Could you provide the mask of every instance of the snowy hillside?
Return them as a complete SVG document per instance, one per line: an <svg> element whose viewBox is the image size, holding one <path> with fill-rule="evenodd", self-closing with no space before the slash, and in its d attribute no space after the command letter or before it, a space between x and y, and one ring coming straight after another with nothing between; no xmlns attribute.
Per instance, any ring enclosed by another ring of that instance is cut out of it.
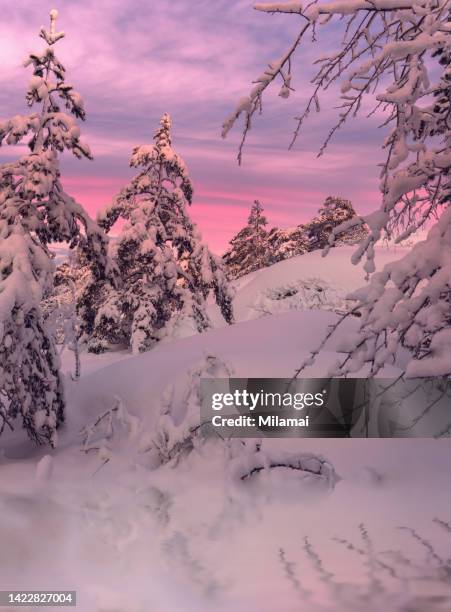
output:
<svg viewBox="0 0 451 612"><path fill-rule="evenodd" d="M365 285L365 276L361 266L351 264L350 259L356 247L350 246L341 246L336 248L326 257L318 250L279 262L267 268L263 268L240 278L233 283L236 290L234 309L236 320L243 321L260 317L268 308L273 312L283 312L293 309L317 308L324 309L343 309L346 295L351 291ZM400 247L377 248L376 262L378 271L387 263L402 257L406 250ZM297 294L276 299L278 293L290 293L290 288L298 289ZM318 295L317 287L324 290L325 296ZM215 317L216 324L221 325L220 317Z"/></svg>
<svg viewBox="0 0 451 612"><path fill-rule="evenodd" d="M451 596L449 576L449 496L450 446L447 440L338 440L316 439L264 440L258 453L255 441L195 440L192 451L166 463L156 462L150 446L167 422L167 385L174 385L172 397L188 398L177 406L187 420L198 412L188 413L200 376L211 370L215 375L229 370L239 377L289 377L337 316L333 311L337 303L342 309L345 293L363 284L362 272L349 264L350 247L339 247L325 260L316 252L276 264L237 280L235 303L236 325L226 327L217 316L218 329L167 343L135 357L124 352L82 356L82 378L77 382L66 376L68 411L57 449L33 448L24 436L7 434L1 438L0 475L1 540L0 575L10 589L68 588L78 590L78 609L84 612L206 612L211 609L227 612L330 612L450 610ZM299 288L314 279L323 286L331 301L300 310ZM336 357L339 338L332 338L306 376L324 376ZM271 298L287 286L299 290L273 302L289 301L287 306L276 305L271 314L256 310L256 305L271 305ZM268 468L252 475L252 468L260 462L299 463L300 469ZM347 319L340 334L347 335L358 322ZM378 261L392 260L396 253L380 250ZM382 374L391 378L400 370L388 366ZM170 436L179 436L183 423L168 430ZM65 372L72 370L71 356L64 355ZM398 366L403 366L404 355L399 353Z"/></svg>

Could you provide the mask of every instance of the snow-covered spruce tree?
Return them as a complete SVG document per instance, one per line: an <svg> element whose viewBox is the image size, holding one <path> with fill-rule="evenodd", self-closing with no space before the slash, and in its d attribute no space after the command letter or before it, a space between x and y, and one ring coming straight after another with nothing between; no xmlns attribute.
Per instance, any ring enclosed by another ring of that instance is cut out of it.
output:
<svg viewBox="0 0 451 612"><path fill-rule="evenodd" d="M256 199L251 208L247 224L244 228L240 230L230 242L230 247L223 256L223 260L226 267L231 278L237 278L268 265L267 236L267 232L265 228L267 224L267 220L263 213L263 205Z"/></svg>
<svg viewBox="0 0 451 612"><path fill-rule="evenodd" d="M267 243L267 247L268 265L273 264L286 259L307 253L310 246L303 224L297 226L283 229L276 227L272 228L268 234Z"/></svg>
<svg viewBox="0 0 451 612"><path fill-rule="evenodd" d="M282 229L275 227L268 232L265 238L265 265L271 265L280 261L303 254L312 250L324 248L328 243L329 236L333 230L344 222L355 217L356 213L350 201L339 197L328 197L318 212L318 215L306 224L301 224L295 227ZM365 225L359 225L354 227L347 228L338 235L336 244L354 244L360 241L368 232Z"/></svg>
<svg viewBox="0 0 451 612"><path fill-rule="evenodd" d="M164 114L154 137L154 144L138 146L133 152L129 166L140 168L139 172L119 194L111 205L99 215L98 223L108 231L120 217L127 222L114 244L113 256L119 269L122 286L118 291L107 282L81 297L81 313L84 318L84 331L90 339L89 350L100 353L112 345L124 345L136 352L146 351L163 338L181 334L180 328L190 319L199 333L211 326L206 310L206 300L212 291L227 323L233 322L232 294L225 277L219 258L215 257L202 242L199 231L188 216L187 206L191 204L193 191L185 163L173 150L171 144L171 120L169 114Z"/></svg>
<svg viewBox="0 0 451 612"><path fill-rule="evenodd" d="M375 99L375 111L385 112L384 127L390 128L384 143L386 157L382 166L380 188L382 196L380 208L373 213L347 221L345 228L367 223L370 232L362 241L353 257L353 263L357 263L366 255L365 271L371 276L369 286L354 294L357 308L362 313L360 331L346 349L348 354L335 373L346 374L357 370L368 362L372 375L393 358L400 343L409 348L413 354L405 372L411 377L451 375L451 261L449 255L451 244L450 173L451 161L451 28L449 0L337 0L332 2L314 2L304 6L298 1L255 5L255 9L268 13L285 13L301 21L302 25L298 35L280 59L270 63L251 91L225 123L223 131L224 137L241 114L245 117L244 133L238 155L241 160L243 145L254 117L260 109L265 91L276 80L281 79L280 97L287 98L292 90L294 59L304 37L310 33L318 44L318 27L337 17L343 26L342 37L337 34L336 49L318 60L319 68L313 79L313 92L304 110L299 115L292 145L312 109L320 111L320 93L341 80L341 110L339 118L320 150L320 156L337 130L360 110L366 93ZM402 259L375 273L374 246L381 238L396 236L399 242L435 222L425 240L419 243ZM344 229L342 224L329 237L332 245L335 235Z"/></svg>
<svg viewBox="0 0 451 612"><path fill-rule="evenodd" d="M248 225L250 228L255 241L255 247L259 253L259 257L264 256L264 244L266 236L266 230L267 220L263 213L263 205L257 200L255 200L252 206L248 219Z"/></svg>
<svg viewBox="0 0 451 612"><path fill-rule="evenodd" d="M329 196L319 210L317 216L303 227L309 242L309 250L322 249L326 247L329 243L329 238L338 227L343 227L344 222L356 218L356 213L352 205L351 201L338 197ZM337 234L333 244L358 244L368 234L368 230L365 225L358 224L345 229L341 232Z"/></svg>
<svg viewBox="0 0 451 612"><path fill-rule="evenodd" d="M230 242L230 247L223 257L230 278L238 278L255 270L316 249L323 249L328 243L329 237L333 230L348 220L355 218L356 213L350 201L339 197L328 197L318 212L317 216L307 223L293 227L283 229L275 227L268 232L265 227L267 225L266 218L261 215L263 209L259 203L254 204L247 224ZM359 224L343 230L337 235L336 244L355 244L368 234L367 226Z"/></svg>
<svg viewBox="0 0 451 612"><path fill-rule="evenodd" d="M34 69L26 97L29 106L38 106L36 111L25 116L17 115L0 123L0 143L15 145L27 137L30 152L16 161L5 163L0 166L0 434L7 425L12 430L16 419L20 419L29 436L38 443L56 444L56 430L64 419L64 396L58 360L51 335L46 328L40 306L43 295L52 283L53 267L48 246L51 241L68 242L71 248L77 246L86 252L100 274L106 263L106 240L101 230L92 222L78 203L64 191L61 181L58 154L67 149L79 158L85 157L91 159L90 149L80 141L80 131L75 119L84 119L85 113L81 97L65 79L65 69L56 57L53 47L65 34L56 31L57 12L52 10L49 32L42 28L40 34L47 44L44 52L31 54L24 64Z"/></svg>

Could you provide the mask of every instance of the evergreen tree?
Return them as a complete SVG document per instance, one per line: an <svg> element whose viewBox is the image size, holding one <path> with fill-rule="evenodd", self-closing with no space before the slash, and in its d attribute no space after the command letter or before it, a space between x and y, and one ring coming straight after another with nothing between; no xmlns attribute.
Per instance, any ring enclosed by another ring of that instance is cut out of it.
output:
<svg viewBox="0 0 451 612"><path fill-rule="evenodd" d="M114 246L113 256L119 269L122 285L118 291L109 283L93 286L84 294L80 303L80 311L84 320L84 331L89 340L89 349L94 352L100 352L115 344L130 346L134 352L146 351L164 337L177 335L187 318L192 320L197 331L202 332L211 325L205 307L209 295L212 291L227 323L233 322L232 296L219 260L202 244L200 234L186 212L192 201L193 190L185 164L171 147L171 120L169 114L164 114L154 138L154 144L135 147L129 165L141 170L99 217L99 224L108 231L120 217L127 222Z"/></svg>
<svg viewBox="0 0 451 612"><path fill-rule="evenodd" d="M365 225L359 224L347 228L340 233L336 233L337 229L340 225L353 219L357 219L357 215L350 200L334 196L329 196L325 201L318 211L318 216L314 217L310 222L303 226L309 245L309 250L322 249L328 245L330 236L335 232L334 244L357 244L368 234L368 230Z"/></svg>
<svg viewBox="0 0 451 612"><path fill-rule="evenodd" d="M259 201L255 200L251 208L247 224L230 242L230 249L223 255L223 260L228 270L230 277L237 278L268 265L267 232L265 228L267 224L267 220L263 213L263 207Z"/></svg>
<svg viewBox="0 0 451 612"><path fill-rule="evenodd" d="M263 208L257 200L252 207L248 220L248 224L230 241L230 247L223 257L230 278L238 278L251 272L289 258L304 254L309 251L323 248L328 244L329 236L339 225L356 217L356 213L350 201L339 197L328 197L318 212L319 214L306 224L301 224L292 228L282 229L274 227L268 233L265 228L267 221L263 214ZM337 235L336 244L356 244L369 233L365 225L359 224L345 229Z"/></svg>
<svg viewBox="0 0 451 612"><path fill-rule="evenodd" d="M299 225L293 228L281 229L276 227L271 230L268 235L268 265L306 253L310 247L309 241L303 225Z"/></svg>
<svg viewBox="0 0 451 612"><path fill-rule="evenodd" d="M255 242L255 246L260 255L260 257L264 248L265 239L267 233L265 227L267 224L267 220L263 213L263 207L259 201L255 200L250 212L248 219L248 225L252 232L252 237Z"/></svg>
<svg viewBox="0 0 451 612"><path fill-rule="evenodd" d="M12 430L15 419L20 418L29 436L38 443L56 444L56 429L64 419L64 396L58 360L51 335L46 328L40 306L43 295L52 286L53 268L48 246L51 241L68 242L71 248L78 246L93 263L93 268L99 277L106 272L106 239L98 226L88 218L81 205L64 191L61 181L58 153L68 149L77 157L92 159L89 147L80 141L80 131L75 119L86 119L82 97L65 80L65 69L55 55L53 47L65 34L56 32L56 10L50 12L50 32L42 28L40 34L47 44L44 52L30 54L24 65L33 67L33 73L26 96L28 106L39 106L36 112L23 116L17 115L0 124L0 142L15 145L28 136L29 153L16 161L0 165L0 434L7 426Z"/></svg>

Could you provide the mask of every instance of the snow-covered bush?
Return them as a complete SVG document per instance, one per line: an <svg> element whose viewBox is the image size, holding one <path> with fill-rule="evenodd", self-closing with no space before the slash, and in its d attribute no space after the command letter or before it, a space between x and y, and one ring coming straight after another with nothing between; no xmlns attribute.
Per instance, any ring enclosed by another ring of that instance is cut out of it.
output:
<svg viewBox="0 0 451 612"><path fill-rule="evenodd" d="M71 248L78 246L92 263L98 277L107 273L106 239L102 231L87 215L81 205L65 192L61 180L59 153L68 150L78 157L92 159L89 147L80 140L80 130L75 119L86 119L83 99L65 79L65 68L55 55L54 46L65 34L56 31L57 10L50 13L50 30L41 29L40 35L47 44L43 52L31 53L24 64L34 70L26 95L27 105L39 107L34 113L16 116L0 123L0 144L16 145L28 137L29 152L15 161L3 163L0 167L0 434L7 425L12 429L15 420L20 418L29 436L36 442L56 444L56 430L64 419L64 393L58 369L59 363L52 337L46 327L40 305L42 299L52 286L53 267L49 247L50 242L67 242Z"/></svg>
<svg viewBox="0 0 451 612"><path fill-rule="evenodd" d="M136 352L146 351L160 340L170 336L181 324L180 319L191 319L199 333L211 326L206 310L206 300L212 292L227 323L233 322L232 296L219 258L215 257L202 242L200 232L187 215L187 207L192 201L193 188L185 163L171 146L171 118L164 114L154 137L155 144L138 146L133 151L130 166L140 168L139 172L119 194L111 205L98 216L99 224L108 231L120 217L127 222L113 245L112 254L120 273L121 285L118 289L107 281L102 284L96 282L88 286L80 300L80 314L83 320L83 329L90 351L100 352L112 345L124 345Z"/></svg>
<svg viewBox="0 0 451 612"><path fill-rule="evenodd" d="M191 369L177 382L167 387L162 397L154 432L144 434L140 444L140 452L149 454L151 458L151 463L154 467L171 462L175 465L186 453L190 453L194 448L209 436L215 435L209 423L200 422L200 412L203 400L201 385L201 378L229 378L233 376L233 369L216 355L206 354L202 362L197 366Z"/></svg>
<svg viewBox="0 0 451 612"><path fill-rule="evenodd" d="M85 453L94 453L99 457L101 467L109 462L115 453L120 451L124 440L126 441L126 450L128 447L127 443L135 440L139 432L140 421L137 417L129 413L121 397L116 397L113 406L103 412L94 420L86 425L80 432L82 439L82 451Z"/></svg>
<svg viewBox="0 0 451 612"><path fill-rule="evenodd" d="M322 457L311 453L276 451L271 448L266 449L261 439L249 440L230 438L221 435L212 426L210 420L202 421L201 408L204 399L201 382L205 378L224 379L234 378L234 370L218 356L207 353L202 361L177 381L166 388L161 399L156 420L151 431L144 431L137 445L141 463L153 469L166 465L175 467L195 450L200 454L205 450L211 460L217 460L219 452L221 466L225 467L223 476L235 486L255 483L257 474L264 477L270 473L272 478L279 483L285 482L287 475L304 484L308 481L324 490L332 490L339 479L331 463ZM215 448L209 446L207 451L207 444L214 444Z"/></svg>
<svg viewBox="0 0 451 612"><path fill-rule="evenodd" d="M270 288L257 297L254 303L251 307L257 317L286 312L290 310L296 310L319 309L332 311L342 314L348 311L349 307L349 301L345 299L345 294L329 283L319 278L309 278L298 280L288 284Z"/></svg>
<svg viewBox="0 0 451 612"><path fill-rule="evenodd" d="M280 97L287 98L293 90L293 60L305 37L310 33L318 43L319 27L337 17L343 23L343 34L339 37L337 28L332 31L337 38L335 48L317 61L319 67L313 79L313 92L304 110L299 115L293 143L312 109L320 112L320 94L341 79L341 111L338 120L319 151L322 155L336 130L361 110L365 94L373 96L375 103L372 113L385 112L384 126L392 126L383 144L387 154L382 166L380 188L382 199L380 208L373 213L349 220L331 232L328 249L341 232L367 224L370 232L362 241L353 258L356 264L366 255L365 271L370 275L374 273L374 244L385 236L396 236L400 242L432 222L437 222L422 243L416 245L408 255L373 276L368 287L355 294L356 306L362 313L360 332L353 348L335 373L342 374L351 372L363 362L370 362L373 375L394 356L397 345L402 344L412 349L412 359L406 368L409 376L451 375L451 323L450 278L451 214L449 208L451 192L451 141L450 120L451 98L451 36L449 0L378 0L374 2L344 0L333 2L316 2L303 6L300 2L258 3L255 8L266 13L285 13L302 21L299 34L280 59L271 63L223 126L224 137L242 113L245 118L244 132L238 156L241 161L243 145L254 117L261 108L263 95L268 87L277 80L281 81Z"/></svg>
<svg viewBox="0 0 451 612"><path fill-rule="evenodd" d="M323 486L328 490L332 490L339 479L332 464L321 456L310 453L294 452L287 452L282 450L266 449L263 442L254 443L250 441L233 441L233 452L228 468L232 480L236 482L248 483L258 477L269 473L273 476L277 474L277 478L289 470L293 471L300 481L312 481Z"/></svg>

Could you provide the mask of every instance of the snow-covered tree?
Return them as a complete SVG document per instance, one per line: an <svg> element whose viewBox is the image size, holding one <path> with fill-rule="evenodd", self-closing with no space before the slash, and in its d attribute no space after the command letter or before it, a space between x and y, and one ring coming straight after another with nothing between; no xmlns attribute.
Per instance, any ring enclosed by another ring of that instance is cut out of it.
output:
<svg viewBox="0 0 451 612"><path fill-rule="evenodd" d="M267 251L269 264L276 263L308 252L310 245L303 224L294 227L281 229L277 227L272 228L268 235Z"/></svg>
<svg viewBox="0 0 451 612"><path fill-rule="evenodd" d="M71 248L78 246L93 263L93 268L100 277L107 270L106 239L102 231L87 215L80 204L67 194L62 186L58 154L67 149L79 158L92 158L89 147L80 140L80 130L75 119L85 120L85 112L82 98L65 79L65 69L55 55L54 46L65 34L56 30L57 11L51 10L50 31L42 28L40 34L47 44L43 52L30 54L24 65L32 67L33 73L26 96L27 104L38 108L29 115L17 115L0 123L0 144L15 145L28 137L29 153L12 162L3 163L0 167L0 434L7 425L12 429L15 420L20 418L29 436L38 443L56 444L56 430L64 419L64 392L58 369L59 362L51 335L46 327L40 305L42 297L52 284L53 268L49 242L68 242Z"/></svg>
<svg viewBox="0 0 451 612"><path fill-rule="evenodd" d="M266 218L261 215L263 209L259 203L254 204L247 225L237 233L231 241L229 250L224 254L223 259L231 278L238 278L251 272L273 264L326 246L333 230L346 221L355 218L356 213L350 201L339 197L328 197L318 212L317 216L307 223L289 228L282 228L274 227L269 232L264 228L267 224ZM336 244L355 244L369 232L364 224L346 228L337 235Z"/></svg>
<svg viewBox="0 0 451 612"><path fill-rule="evenodd" d="M255 8L266 13L286 13L302 22L299 33L280 59L271 63L224 125L223 134L227 134L239 116L244 115L245 123L239 156L255 115L260 111L265 92L276 80L281 80L280 96L285 99L292 93L294 58L309 32L318 45L320 26L336 18L341 21L342 29L328 30L328 48L331 33L336 36L335 48L317 61L319 67L313 79L313 92L304 110L299 115L292 145L311 110L320 111L320 94L341 80L341 110L339 118L320 150L320 156L338 129L361 110L365 94L371 96L375 104L370 114L385 113L383 125L389 129L383 145L387 153L381 169L381 206L375 212L348 221L333 232L329 243L344 229L367 223L370 231L359 246L352 261L356 264L366 255L365 270L371 277L369 286L354 294L356 308L362 313L360 331L347 349L348 355L336 372L343 374L357 370L365 363L369 363L373 374L392 358L400 344L410 348L413 357L407 366L408 376L451 375L451 262L448 255L451 244L450 178L451 158L451 65L451 28L449 0L337 0L332 2L315 2L303 6L300 2L258 3ZM375 274L374 246L381 238L395 236L400 241L435 222L425 241L416 245L408 255Z"/></svg>
<svg viewBox="0 0 451 612"><path fill-rule="evenodd" d="M268 265L267 232L265 228L267 224L267 220L263 213L263 205L256 199L251 208L248 220L247 225L243 228L234 236L230 242L230 247L223 256L223 260L227 268L230 277L237 278Z"/></svg>
<svg viewBox="0 0 451 612"><path fill-rule="evenodd" d="M261 203L257 200L255 200L252 206L248 219L248 225L252 231L253 236L255 240L255 244L257 248L261 250L264 245L264 241L266 237L266 230L267 220L263 213L263 207Z"/></svg>
<svg viewBox="0 0 451 612"><path fill-rule="evenodd" d="M266 244L268 264L272 264L317 249L323 249L328 243L329 237L335 229L346 221L355 217L356 213L350 201L339 197L329 196L319 210L317 215L308 222L288 229L273 228L268 234ZM335 244L356 244L369 232L363 224L353 227L344 229L337 237Z"/></svg>
<svg viewBox="0 0 451 612"><path fill-rule="evenodd" d="M74 353L74 372L72 376L73 380L79 380L81 373L81 362L80 355L81 349L79 341L80 331L80 321L77 314L77 297L85 277L88 273L91 281L91 276L88 266L84 268L78 265L77 259L72 252L69 257L69 263L64 263L57 267L53 279L53 287L45 296L41 303L41 307L48 329L52 334L55 344L59 346L61 352L65 349Z"/></svg>
<svg viewBox="0 0 451 612"><path fill-rule="evenodd" d="M368 233L366 226L358 224L345 229L339 233L338 228L347 221L356 218L356 213L352 205L351 201L340 197L335 197L329 196L319 210L317 216L303 227L309 242L309 250L322 249L328 245L330 236L336 231L336 237L333 244L358 244Z"/></svg>
<svg viewBox="0 0 451 612"><path fill-rule="evenodd" d="M154 144L138 146L133 150L130 165L141 170L99 216L98 223L108 231L120 217L126 223L114 245L113 256L119 269L122 285L118 291L106 281L101 287L98 283L81 298L81 312L84 319L84 330L89 339L90 351L99 352L114 344L129 346L135 352L147 351L158 341L169 336L180 335L189 318L199 333L208 328L210 323L206 310L207 298L212 292L227 323L233 322L232 297L219 258L215 257L202 242L200 233L188 216L187 207L192 201L193 190L185 163L171 146L171 120L169 114L164 114L154 137Z"/></svg>

